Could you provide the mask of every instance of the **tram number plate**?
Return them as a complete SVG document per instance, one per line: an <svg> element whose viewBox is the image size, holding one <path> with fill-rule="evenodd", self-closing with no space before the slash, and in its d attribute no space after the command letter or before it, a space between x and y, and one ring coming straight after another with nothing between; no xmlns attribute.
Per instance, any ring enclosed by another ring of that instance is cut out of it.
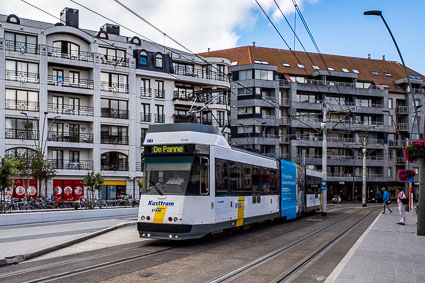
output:
<svg viewBox="0 0 425 283"><path fill-rule="evenodd" d="M160 212L163 210L160 208L156 208L152 209L152 212Z"/></svg>
<svg viewBox="0 0 425 283"><path fill-rule="evenodd" d="M235 203L235 208L242 208L242 203L238 202Z"/></svg>

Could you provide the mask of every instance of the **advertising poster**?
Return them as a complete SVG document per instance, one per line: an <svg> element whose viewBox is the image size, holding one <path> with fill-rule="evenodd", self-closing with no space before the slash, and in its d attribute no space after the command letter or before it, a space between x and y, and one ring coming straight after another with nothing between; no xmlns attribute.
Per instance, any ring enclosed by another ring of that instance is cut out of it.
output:
<svg viewBox="0 0 425 283"><path fill-rule="evenodd" d="M63 180L63 195L64 201L72 201L73 199L73 181L71 180Z"/></svg>
<svg viewBox="0 0 425 283"><path fill-rule="evenodd" d="M37 196L37 181L35 180L28 180L18 179L20 180L15 180L15 186L13 190L12 195L14 198L24 198L26 195L31 198L36 198Z"/></svg>
<svg viewBox="0 0 425 283"><path fill-rule="evenodd" d="M37 198L37 181L35 180L29 180L29 185L27 191L28 197L33 198Z"/></svg>
<svg viewBox="0 0 425 283"><path fill-rule="evenodd" d="M291 219L296 218L296 187L297 169L295 164L281 159L281 203L282 217L286 217L288 220Z"/></svg>
<svg viewBox="0 0 425 283"><path fill-rule="evenodd" d="M83 181L81 180L75 180L74 183L74 201L79 201L81 197L85 196L84 195L84 190Z"/></svg>
<svg viewBox="0 0 425 283"><path fill-rule="evenodd" d="M53 191L54 201L62 201L63 185L63 184L62 180L53 180Z"/></svg>

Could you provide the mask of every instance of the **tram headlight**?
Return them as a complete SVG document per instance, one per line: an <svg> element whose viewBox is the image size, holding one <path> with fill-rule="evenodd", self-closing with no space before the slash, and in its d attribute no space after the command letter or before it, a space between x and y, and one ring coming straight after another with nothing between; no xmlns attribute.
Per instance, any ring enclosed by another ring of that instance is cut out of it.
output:
<svg viewBox="0 0 425 283"><path fill-rule="evenodd" d="M173 237L173 235L169 235L169 238L172 239Z"/></svg>
<svg viewBox="0 0 425 283"><path fill-rule="evenodd" d="M145 220L145 216L141 216L141 220Z"/></svg>
<svg viewBox="0 0 425 283"><path fill-rule="evenodd" d="M177 239L180 237L177 235L175 235L174 238Z"/></svg>
<svg viewBox="0 0 425 283"><path fill-rule="evenodd" d="M174 219L174 222L176 222L178 221L178 217L174 217L173 221Z"/></svg>

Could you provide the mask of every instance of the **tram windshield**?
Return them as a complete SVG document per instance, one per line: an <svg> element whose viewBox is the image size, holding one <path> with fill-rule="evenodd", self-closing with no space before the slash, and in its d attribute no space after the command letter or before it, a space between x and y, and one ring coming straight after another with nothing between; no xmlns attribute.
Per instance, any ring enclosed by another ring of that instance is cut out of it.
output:
<svg viewBox="0 0 425 283"><path fill-rule="evenodd" d="M177 156L173 157L167 156L163 156L159 157L145 157L145 171L144 184L142 194L151 195L199 195L205 193L205 188L207 188L208 181L203 178L203 169L198 157L192 156Z"/></svg>

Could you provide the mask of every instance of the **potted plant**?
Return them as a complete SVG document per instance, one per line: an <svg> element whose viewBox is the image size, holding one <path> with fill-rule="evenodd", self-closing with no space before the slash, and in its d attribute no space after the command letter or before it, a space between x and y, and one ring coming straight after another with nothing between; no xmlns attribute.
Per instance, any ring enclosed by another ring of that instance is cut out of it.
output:
<svg viewBox="0 0 425 283"><path fill-rule="evenodd" d="M398 177L400 181L404 181L415 176L415 171L411 169L403 169L398 171Z"/></svg>
<svg viewBox="0 0 425 283"><path fill-rule="evenodd" d="M415 140L417 141L410 142L405 149L404 152L405 157L407 161L412 162L416 161L419 158L425 158L425 140Z"/></svg>

